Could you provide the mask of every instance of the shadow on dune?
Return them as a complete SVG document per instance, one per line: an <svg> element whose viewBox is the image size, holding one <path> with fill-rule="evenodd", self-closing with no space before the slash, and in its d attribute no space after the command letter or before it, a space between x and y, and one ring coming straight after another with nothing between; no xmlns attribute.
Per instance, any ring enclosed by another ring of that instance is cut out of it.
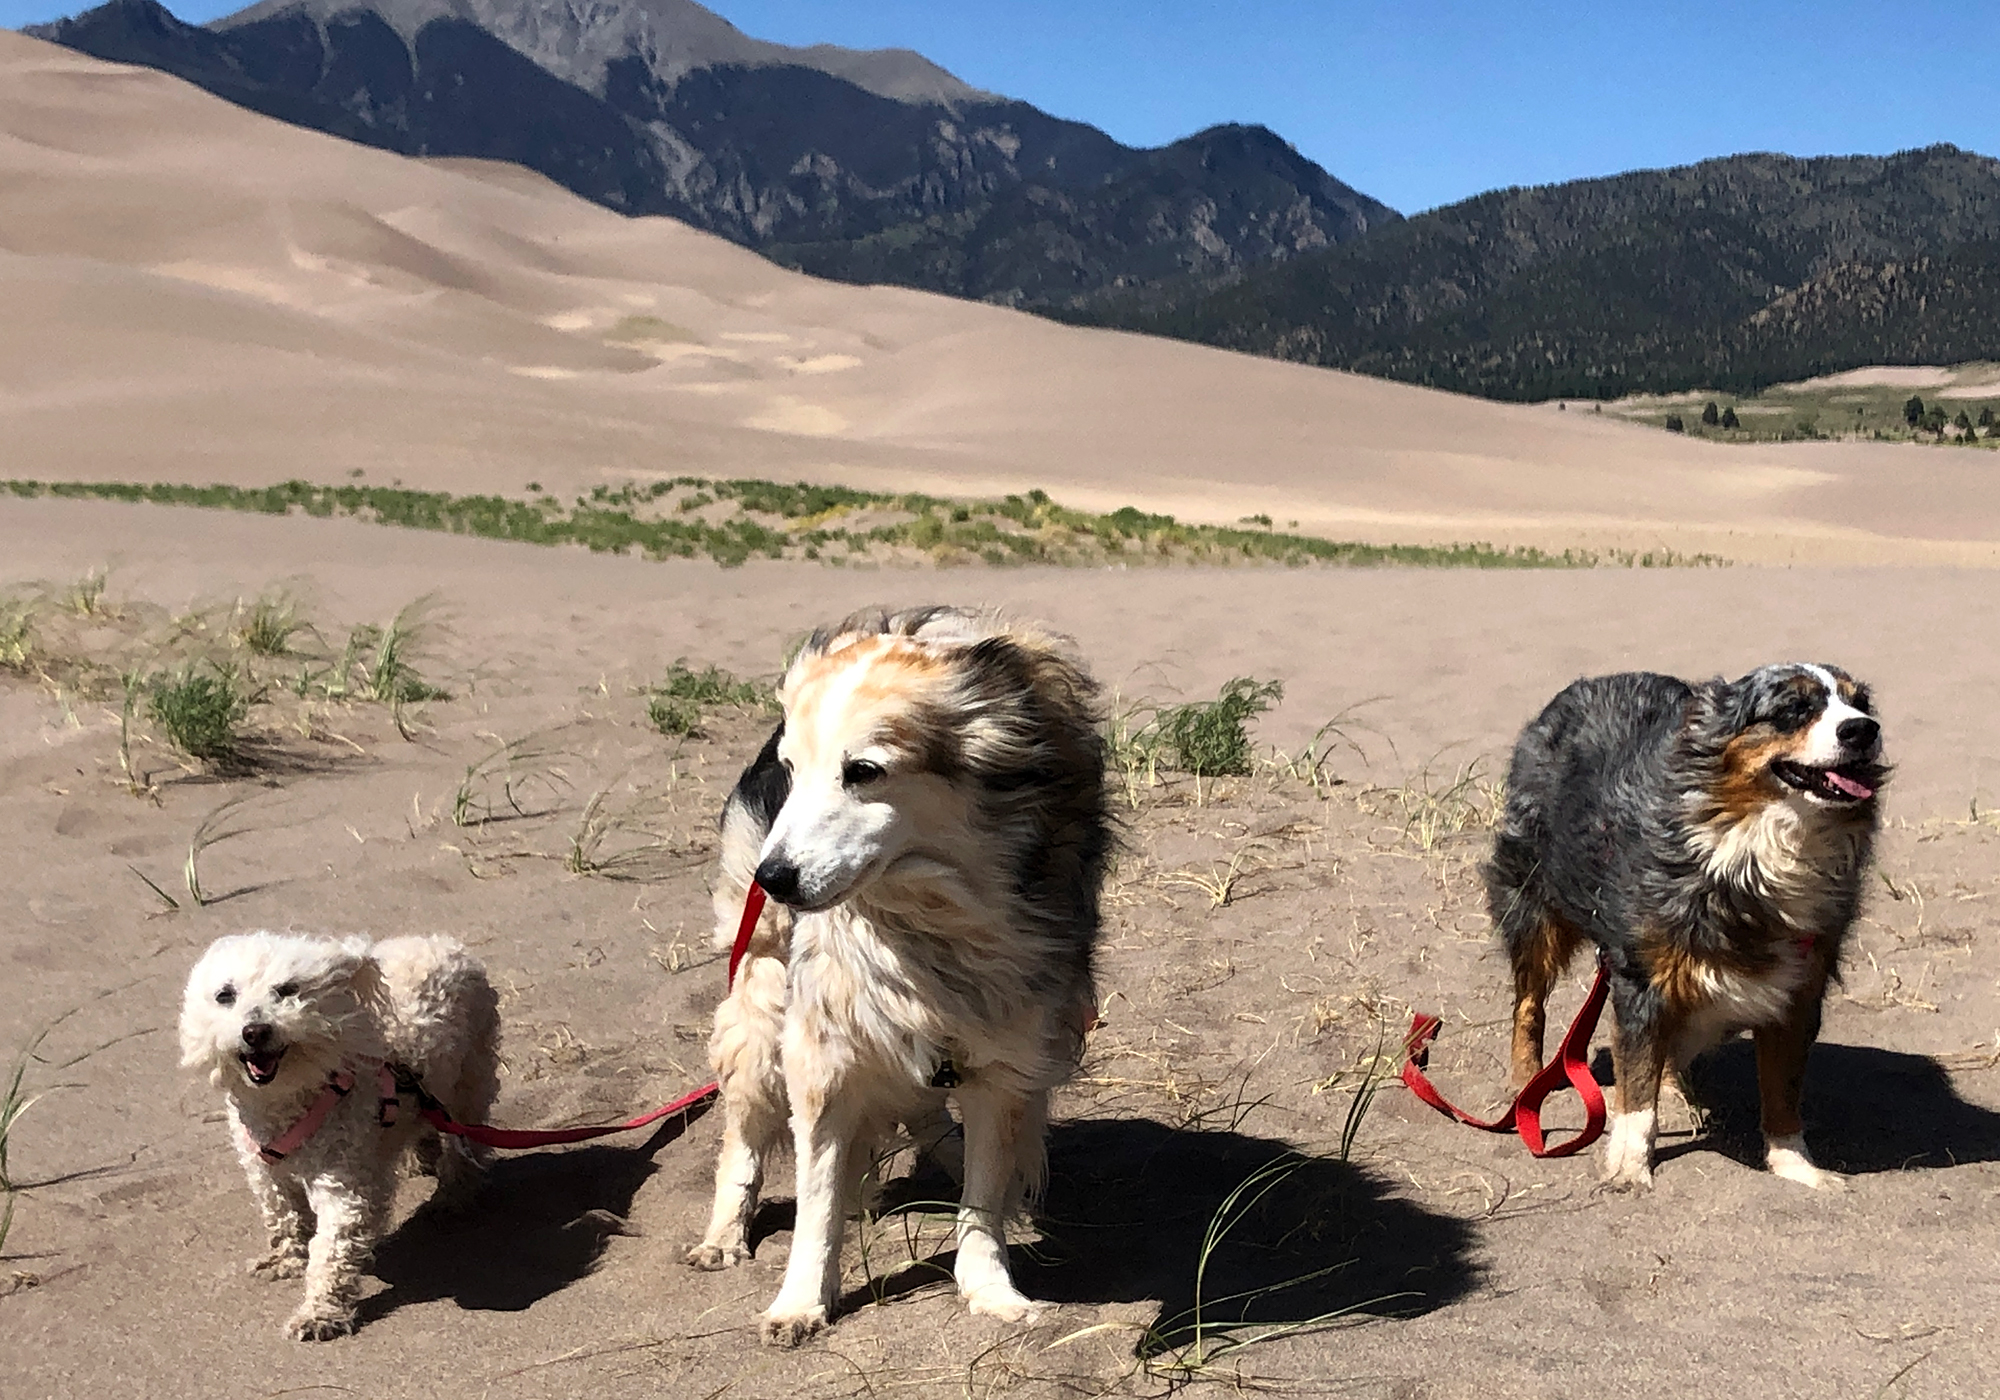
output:
<svg viewBox="0 0 2000 1400"><path fill-rule="evenodd" d="M1869 1173L2000 1160L2000 1114L1960 1098L1946 1070L1930 1057L1883 1049L1821 1042L1814 1049L1808 1065L1804 1110L1809 1145L1820 1164L1847 1173ZM1749 1165L1761 1166L1763 1156L1753 1044L1740 1038L1701 1058L1693 1068L1693 1089L1710 1111L1709 1134L1661 1156L1713 1149Z"/></svg>
<svg viewBox="0 0 2000 1400"><path fill-rule="evenodd" d="M568 1150L497 1154L477 1200L460 1215L421 1208L378 1247L372 1272L388 1286L361 1304L364 1324L407 1305L447 1298L470 1310L519 1311L585 1277L596 1267L608 1239L626 1232L625 1221L637 1192L656 1169L654 1154L686 1129L678 1118L637 1147L587 1146Z"/></svg>
<svg viewBox="0 0 2000 1400"><path fill-rule="evenodd" d="M1459 1218L1433 1213L1396 1192L1387 1178L1362 1166L1297 1154L1288 1144L1232 1132L1177 1130L1147 1119L1105 1119L1057 1124L1049 1136L1049 1183L1035 1221L1042 1239L1012 1248L1016 1284L1030 1297L1058 1303L1159 1302L1159 1308L1136 1348L1146 1356L1195 1342L1197 1311L1207 1341L1233 1329L1297 1323L1339 1315L1412 1316L1432 1311L1466 1295L1479 1281L1473 1226ZM949 1278L950 1254L911 1266L877 1287L884 1296ZM843 1311L868 1301L863 1291L843 1300ZM1210 1248L1211 1230L1230 1224Z"/></svg>

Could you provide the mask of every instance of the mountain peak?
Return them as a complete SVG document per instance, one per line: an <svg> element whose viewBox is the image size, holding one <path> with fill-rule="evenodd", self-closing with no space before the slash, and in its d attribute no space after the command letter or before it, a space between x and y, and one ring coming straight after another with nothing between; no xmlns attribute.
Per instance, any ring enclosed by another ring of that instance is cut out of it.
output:
<svg viewBox="0 0 2000 1400"><path fill-rule="evenodd" d="M931 102L952 106L991 98L920 55L905 49L858 50L829 45L794 47L751 38L720 16L691 0L263 0L209 25L217 34L280 17L303 15L320 24L361 11L376 15L411 45L421 28L437 19L462 20L491 33L547 71L590 92L603 95L608 64L638 55L663 83L671 85L690 72L713 67L795 66L829 73L877 95L904 102Z"/></svg>

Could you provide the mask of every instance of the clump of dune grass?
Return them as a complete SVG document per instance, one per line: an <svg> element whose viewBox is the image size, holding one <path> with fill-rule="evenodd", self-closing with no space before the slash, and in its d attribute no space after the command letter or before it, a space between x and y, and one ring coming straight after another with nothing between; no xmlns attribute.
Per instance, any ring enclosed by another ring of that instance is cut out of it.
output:
<svg viewBox="0 0 2000 1400"><path fill-rule="evenodd" d="M1170 1386L1205 1379L1242 1380L1218 1370L1219 1361L1263 1343L1325 1329L1357 1314L1410 1295L1386 1295L1294 1320L1250 1323L1244 1318L1256 1303L1321 1280L1346 1268L1351 1261L1338 1261L1278 1282L1230 1294L1212 1295L1208 1275L1221 1249L1267 1198L1315 1161L1301 1153L1285 1153L1255 1170L1227 1194L1212 1214L1196 1256L1192 1302L1188 1308L1148 1324L1112 1322L1087 1326L1054 1341L1051 1350L1094 1335L1128 1329L1136 1329L1135 1368Z"/></svg>
<svg viewBox="0 0 2000 1400"><path fill-rule="evenodd" d="M33 607L29 600L13 595L0 597L0 670L24 673L30 670L34 647Z"/></svg>
<svg viewBox="0 0 2000 1400"><path fill-rule="evenodd" d="M671 738L700 737L703 711L698 703L665 694L654 694L648 699L648 721L664 736Z"/></svg>
<svg viewBox="0 0 2000 1400"><path fill-rule="evenodd" d="M244 793L225 801L205 816L191 835L184 867L184 880L190 896L197 907L205 907L216 899L203 885L200 870L200 858L208 848L247 833L251 828L243 825L230 826L227 819L252 798L255 793ZM171 904L175 902L148 879L147 884Z"/></svg>
<svg viewBox="0 0 2000 1400"><path fill-rule="evenodd" d="M148 715L171 744L192 759L211 764L226 762L237 755L241 740L241 726L247 715L251 697L244 691L242 678L234 668L210 663L205 666L189 663L178 671L154 681L146 703Z"/></svg>
<svg viewBox="0 0 2000 1400"><path fill-rule="evenodd" d="M1399 835L1427 854L1435 851L1456 837L1496 828L1505 809L1506 781L1487 778L1483 759L1475 759L1458 767L1449 779L1436 778L1428 764L1396 789L1372 789L1364 799L1374 810L1400 819Z"/></svg>
<svg viewBox="0 0 2000 1400"><path fill-rule="evenodd" d="M1121 779L1129 805L1138 807L1140 786L1157 787L1162 770L1186 773L1195 779L1196 801L1201 801L1204 779L1252 774L1257 757L1249 735L1250 722L1282 699L1283 684L1239 676L1224 685L1215 699L1166 704L1143 700L1115 706L1104 733L1108 762ZM1316 743L1323 741L1329 730L1323 730Z"/></svg>
<svg viewBox="0 0 2000 1400"><path fill-rule="evenodd" d="M1238 676L1225 684L1215 700L1190 702L1162 707L1155 717L1159 742L1170 766L1199 778L1250 774L1254 755L1248 732L1249 722L1283 699L1283 683Z"/></svg>
<svg viewBox="0 0 2000 1400"><path fill-rule="evenodd" d="M296 602L283 592L265 594L247 605L239 605L235 634L244 647L257 656L269 658L285 657L292 653L294 638L310 629L300 614Z"/></svg>
<svg viewBox="0 0 2000 1400"><path fill-rule="evenodd" d="M670 826L675 806L673 792L681 777L676 769L660 786L636 790L622 800L614 799L614 789L608 786L592 794L581 814L562 862L572 874L633 881L653 880L683 866L687 853L662 832L662 826Z"/></svg>
<svg viewBox="0 0 2000 1400"><path fill-rule="evenodd" d="M501 803L518 818L532 815L521 803L539 786L553 796L570 786L568 777L553 761L561 755L540 735L530 735L503 743L468 766L453 797L451 815L453 825L463 828L484 825L501 817Z"/></svg>
<svg viewBox="0 0 2000 1400"><path fill-rule="evenodd" d="M363 665L363 691L369 699L394 706L450 698L447 692L424 679L413 662L428 621L429 599L420 599L402 608L385 628L366 628L361 647L373 646L373 659Z"/></svg>
<svg viewBox="0 0 2000 1400"><path fill-rule="evenodd" d="M9 1150L13 1131L18 1121L43 1095L27 1091L26 1082L30 1065L36 1062L38 1048L49 1033L46 1027L32 1038L14 1060L4 1087L0 1089L0 1196L4 1196L4 1206L0 1206L0 1249L3 1249L14 1218L17 1188L11 1177Z"/></svg>
<svg viewBox="0 0 2000 1400"><path fill-rule="evenodd" d="M696 671L682 659L673 662L661 682L648 691L648 721L667 738L699 737L706 713L712 708L732 707L745 712L768 712L776 708L775 690L752 680L740 678L712 663Z"/></svg>
<svg viewBox="0 0 2000 1400"><path fill-rule="evenodd" d="M89 571L64 592L62 601L69 610L81 617L95 617L101 612L108 583L108 570L94 569Z"/></svg>
<svg viewBox="0 0 2000 1400"><path fill-rule="evenodd" d="M1372 734L1387 743L1386 735L1359 720L1357 711L1386 697L1373 697L1348 705L1321 726L1300 750L1292 754L1274 746L1270 762L1273 771L1292 780L1308 784L1318 796L1325 797L1329 788L1342 782L1327 771L1335 754L1346 751L1365 765L1368 761L1367 753L1355 736L1356 732Z"/></svg>

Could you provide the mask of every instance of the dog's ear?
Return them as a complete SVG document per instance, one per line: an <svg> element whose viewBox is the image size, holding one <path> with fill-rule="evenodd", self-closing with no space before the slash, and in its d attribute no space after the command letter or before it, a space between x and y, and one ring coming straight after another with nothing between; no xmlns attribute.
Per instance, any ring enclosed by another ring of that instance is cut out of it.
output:
<svg viewBox="0 0 2000 1400"><path fill-rule="evenodd" d="M1064 774L1101 774L1103 761L1096 708L1097 688L1086 672L1058 652L1004 635L981 640L963 651L960 702L963 711L981 716L982 723L967 727L961 739L967 764L989 789L1009 790L1049 783Z"/></svg>
<svg viewBox="0 0 2000 1400"><path fill-rule="evenodd" d="M179 1029L180 1041L180 1066L185 1070L207 1063L216 1051L213 1037L204 1038L200 1033L193 1017L184 1010Z"/></svg>
<svg viewBox="0 0 2000 1400"><path fill-rule="evenodd" d="M387 993L380 964L366 940L352 939L343 944L338 973L345 977L349 989L359 1005L372 1013L378 1013L387 1007Z"/></svg>
<svg viewBox="0 0 2000 1400"><path fill-rule="evenodd" d="M1699 752L1717 752L1747 725L1752 698L1749 678L1733 682L1718 676L1696 684L1687 714L1686 733Z"/></svg>

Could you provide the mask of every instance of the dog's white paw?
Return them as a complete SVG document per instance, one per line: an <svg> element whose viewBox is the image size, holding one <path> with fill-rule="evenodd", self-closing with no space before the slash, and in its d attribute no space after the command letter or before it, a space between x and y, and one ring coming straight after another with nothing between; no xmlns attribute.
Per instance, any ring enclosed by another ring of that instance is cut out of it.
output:
<svg viewBox="0 0 2000 1400"><path fill-rule="evenodd" d="M1605 1189L1624 1191L1643 1190L1653 1186L1652 1157L1653 1113L1650 1109L1612 1115L1604 1153L1601 1183Z"/></svg>
<svg viewBox="0 0 2000 1400"><path fill-rule="evenodd" d="M305 1306L289 1319L284 1328L285 1335L294 1340L303 1341L324 1341L351 1334L355 1329L355 1316L352 1310L336 1311L318 1310Z"/></svg>
<svg viewBox="0 0 2000 1400"><path fill-rule="evenodd" d="M765 1314L761 1320L760 1334L763 1344L790 1348L798 1347L825 1329L827 1325L827 1310L821 1305L797 1312L778 1312L775 1308Z"/></svg>
<svg viewBox="0 0 2000 1400"><path fill-rule="evenodd" d="M1767 1146L1767 1167L1773 1175L1815 1190L1842 1191L1848 1186L1844 1177L1816 1166L1804 1150L1802 1138L1772 1140Z"/></svg>
<svg viewBox="0 0 2000 1400"><path fill-rule="evenodd" d="M1655 1184L1649 1152L1642 1143L1635 1145L1615 1140L1604 1154L1600 1183L1602 1189L1616 1191L1640 1191L1649 1189Z"/></svg>
<svg viewBox="0 0 2000 1400"><path fill-rule="evenodd" d="M753 1257L747 1246L735 1245L719 1245L703 1242L687 1248L683 1256L684 1262L694 1268L706 1271L717 1271L729 1268L748 1261Z"/></svg>
<svg viewBox="0 0 2000 1400"><path fill-rule="evenodd" d="M269 1254L246 1261L245 1270L253 1277L267 1281L295 1279L303 1276L306 1266L306 1257L302 1254L275 1251Z"/></svg>
<svg viewBox="0 0 2000 1400"><path fill-rule="evenodd" d="M966 1295L966 1301L972 1314L980 1316L989 1316L1010 1324L1032 1323L1038 1320L1044 1311L1044 1306L1024 1296L1009 1284L994 1283L983 1286Z"/></svg>

